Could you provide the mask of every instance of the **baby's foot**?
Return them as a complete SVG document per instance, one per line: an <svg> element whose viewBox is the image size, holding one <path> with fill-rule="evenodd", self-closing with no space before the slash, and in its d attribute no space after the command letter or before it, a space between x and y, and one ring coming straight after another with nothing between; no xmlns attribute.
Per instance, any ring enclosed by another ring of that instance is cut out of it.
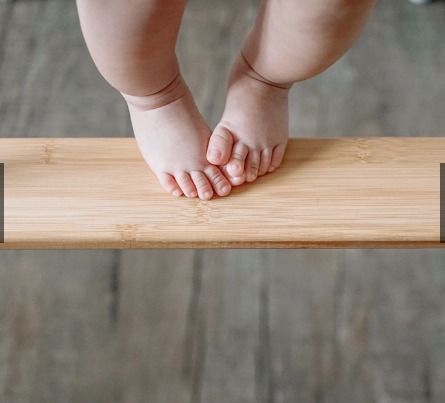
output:
<svg viewBox="0 0 445 403"><path fill-rule="evenodd" d="M158 93L145 97L131 96L123 94L128 104L134 132L140 150L144 158L156 175L160 183L165 190L175 196L199 197L203 200L209 200L215 193L223 197L230 193L231 185L219 168L209 163L205 157L210 134L210 130L198 110L190 92L179 74L168 86Z"/></svg>
<svg viewBox="0 0 445 403"><path fill-rule="evenodd" d="M241 54L231 71L225 110L221 120L215 129L210 139L207 154L207 160L213 164L220 165L233 185L239 185L245 181L252 182L258 177L274 170L281 164L288 140L288 98L289 86L283 86L272 83L255 72Z"/></svg>

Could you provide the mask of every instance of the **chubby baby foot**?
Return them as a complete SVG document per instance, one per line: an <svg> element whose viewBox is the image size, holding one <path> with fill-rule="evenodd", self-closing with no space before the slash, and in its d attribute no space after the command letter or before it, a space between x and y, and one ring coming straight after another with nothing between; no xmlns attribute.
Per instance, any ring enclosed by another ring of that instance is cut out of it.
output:
<svg viewBox="0 0 445 403"><path fill-rule="evenodd" d="M221 120L215 129L210 139L207 151L207 160L211 163L220 166L233 185L239 185L245 181L252 182L258 177L274 170L281 164L288 140L288 98L289 86L276 85L262 77L252 68L244 57L240 55L233 68L230 76L225 109Z"/></svg>
<svg viewBox="0 0 445 403"><path fill-rule="evenodd" d="M189 90L179 74L172 82L162 90L155 94L144 97L134 96L123 94L127 102L137 143L144 158L157 177L163 188L172 195L177 196L198 197L203 200L210 200L215 193L220 196L227 196L231 190L231 185L220 169L207 161L205 157L210 134L210 130L198 110Z"/></svg>

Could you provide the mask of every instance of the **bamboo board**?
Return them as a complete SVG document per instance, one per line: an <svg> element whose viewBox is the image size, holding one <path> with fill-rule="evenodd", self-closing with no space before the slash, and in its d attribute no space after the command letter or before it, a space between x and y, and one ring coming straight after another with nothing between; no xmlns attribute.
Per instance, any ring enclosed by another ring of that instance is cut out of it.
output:
<svg viewBox="0 0 445 403"><path fill-rule="evenodd" d="M0 162L5 163L5 242L0 245L2 249L115 248L224 248L228 247L259 248L386 247L441 247L440 238L440 163L445 161L445 138L373 138L291 139L283 165L280 169L259 179L254 183L235 188L230 196L205 202L196 199L174 198L164 193L139 153L134 140L129 138L67 138L61 139L0 139Z"/></svg>

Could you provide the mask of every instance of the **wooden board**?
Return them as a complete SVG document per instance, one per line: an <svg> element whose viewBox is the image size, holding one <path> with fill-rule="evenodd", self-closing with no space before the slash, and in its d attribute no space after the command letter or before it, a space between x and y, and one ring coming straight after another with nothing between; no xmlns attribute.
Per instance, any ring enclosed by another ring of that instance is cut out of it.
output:
<svg viewBox="0 0 445 403"><path fill-rule="evenodd" d="M434 138L292 139L284 163L279 171L261 178L255 183L236 188L230 197L213 199L207 202L182 197L177 199L165 194L140 156L134 140L127 138L108 138L100 139L73 138L69 139L1 139L0 144L0 162L5 163L5 241L2 248L128 248L183 247L205 248L230 247L440 247L440 162L445 161L445 139Z"/></svg>

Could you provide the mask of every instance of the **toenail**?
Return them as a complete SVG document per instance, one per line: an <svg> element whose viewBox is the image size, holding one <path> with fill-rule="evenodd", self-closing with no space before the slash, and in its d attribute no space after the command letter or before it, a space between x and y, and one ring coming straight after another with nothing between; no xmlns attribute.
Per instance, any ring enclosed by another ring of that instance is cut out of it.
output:
<svg viewBox="0 0 445 403"><path fill-rule="evenodd" d="M180 197L182 193L180 190L175 190L172 194L174 195L172 196L179 197Z"/></svg>
<svg viewBox="0 0 445 403"><path fill-rule="evenodd" d="M220 151L216 149L212 149L212 151L211 149L209 155L212 159L213 158L217 159L221 157L221 155Z"/></svg>
<svg viewBox="0 0 445 403"><path fill-rule="evenodd" d="M194 191L193 190L190 194L190 197L196 197L197 195L198 194Z"/></svg>
<svg viewBox="0 0 445 403"><path fill-rule="evenodd" d="M211 197L211 193L207 191L207 192L204 193L203 196L205 199L209 199Z"/></svg>
<svg viewBox="0 0 445 403"><path fill-rule="evenodd" d="M221 192L224 193L228 192L229 191L229 187L228 186L224 186L221 188Z"/></svg>

